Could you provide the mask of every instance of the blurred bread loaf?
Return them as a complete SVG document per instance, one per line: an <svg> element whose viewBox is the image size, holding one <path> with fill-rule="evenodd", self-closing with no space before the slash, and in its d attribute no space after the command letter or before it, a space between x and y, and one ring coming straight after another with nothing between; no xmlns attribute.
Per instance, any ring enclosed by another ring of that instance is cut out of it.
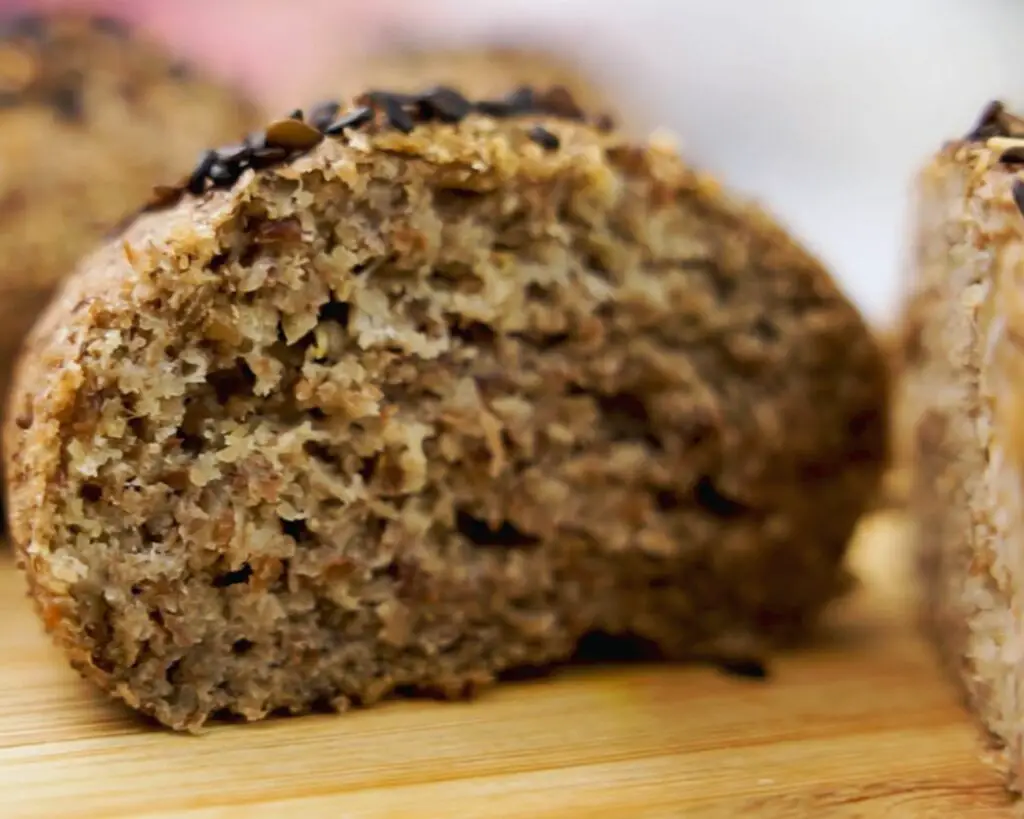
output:
<svg viewBox="0 0 1024 819"><path fill-rule="evenodd" d="M256 121L257 111L229 90L217 86L112 19L63 14L51 16L13 16L0 21L0 394L6 396L11 364L23 337L63 276L112 228L145 201L154 185L187 173L201 149L214 142L240 139Z"/></svg>

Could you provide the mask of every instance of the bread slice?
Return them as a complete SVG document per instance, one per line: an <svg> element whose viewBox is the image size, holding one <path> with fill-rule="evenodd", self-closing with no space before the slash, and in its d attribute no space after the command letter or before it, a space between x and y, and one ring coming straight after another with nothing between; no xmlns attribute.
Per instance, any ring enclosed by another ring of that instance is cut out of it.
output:
<svg viewBox="0 0 1024 819"><path fill-rule="evenodd" d="M87 260L33 334L20 373L6 432L11 528L43 619L84 676L173 728L194 728L221 711L256 720L273 711L369 704L392 692L465 693L510 668L561 660L590 632L643 637L672 657L770 645L800 634L846 583L841 561L851 528L877 488L885 456L885 365L866 326L818 263L757 208L736 201L662 145L636 145L592 125L562 89L470 103L454 94L375 95L363 106L274 122L246 153L224 152L213 175L225 187L196 197L168 188L126 233Z"/></svg>
<svg viewBox="0 0 1024 819"><path fill-rule="evenodd" d="M153 185L188 170L199 152L212 143L238 138L263 121L256 108L233 91L207 79L173 59L165 50L110 19L62 13L49 15L21 15L0 19L0 396L6 398L12 367L22 340L52 294L55 286L108 232L146 200Z"/></svg>
<svg viewBox="0 0 1024 819"><path fill-rule="evenodd" d="M963 685L971 706L1004 749L1012 786L1024 787L1024 615L1024 570L1020 540L1024 530L1024 404L1024 216L1020 213L1024 202L1024 124L995 103L967 138L947 144L921 175L917 190L913 272L905 321L902 394L906 424L914 429L914 473L911 506L919 528L919 554L927 598L926 621L947 665Z"/></svg>

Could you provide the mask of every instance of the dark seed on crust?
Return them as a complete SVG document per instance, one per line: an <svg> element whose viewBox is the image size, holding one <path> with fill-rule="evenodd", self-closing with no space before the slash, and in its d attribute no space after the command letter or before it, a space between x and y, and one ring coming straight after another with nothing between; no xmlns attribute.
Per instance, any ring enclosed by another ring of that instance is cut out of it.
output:
<svg viewBox="0 0 1024 819"><path fill-rule="evenodd" d="M544 128L540 126L534 126L529 132L529 137L531 140L547 150L555 150L560 147L560 142L557 136Z"/></svg>
<svg viewBox="0 0 1024 819"><path fill-rule="evenodd" d="M253 150L250 156L249 160L251 167L258 170L272 166L286 159L288 155L289 151L285 148L273 146L269 146Z"/></svg>
<svg viewBox="0 0 1024 819"><path fill-rule="evenodd" d="M304 114L302 109L295 109L289 114L288 118L302 121L304 118Z"/></svg>
<svg viewBox="0 0 1024 819"><path fill-rule="evenodd" d="M403 133L409 133L414 129L415 125L414 121L411 115L402 107L402 103L394 97L385 97L381 103L388 122L391 126Z"/></svg>
<svg viewBox="0 0 1024 819"><path fill-rule="evenodd" d="M754 658L731 658L719 661L718 666L721 671L728 675L760 680L768 679L769 673L765 665L761 660Z"/></svg>
<svg viewBox="0 0 1024 819"><path fill-rule="evenodd" d="M1001 120L1006 106L1000 101L995 100L988 103L980 115L976 123L965 139L972 141L978 141L997 136L1007 136Z"/></svg>
<svg viewBox="0 0 1024 819"><path fill-rule="evenodd" d="M323 134L315 128L299 119L289 118L271 123L266 129L265 138L268 147L278 147L290 150L308 150L314 147L323 140Z"/></svg>
<svg viewBox="0 0 1024 819"><path fill-rule="evenodd" d="M397 92L392 92L376 89L365 92L356 101L360 104L375 104L384 107L387 100L392 100L400 105L412 105L418 103L420 99L419 95Z"/></svg>
<svg viewBox="0 0 1024 819"><path fill-rule="evenodd" d="M499 118L508 116L511 112L510 106L506 100L480 100L475 103L473 107L477 111L487 116L491 116Z"/></svg>
<svg viewBox="0 0 1024 819"><path fill-rule="evenodd" d="M334 136L340 134L345 130L358 127L369 122L373 119L373 112L371 108L365 106L356 108L347 114L336 120L324 129L325 135Z"/></svg>
<svg viewBox="0 0 1024 819"><path fill-rule="evenodd" d="M541 108L543 112L569 119L580 120L584 119L584 113L575 101L570 91L562 86L553 86L541 95L537 101L537 107Z"/></svg>
<svg viewBox="0 0 1024 819"><path fill-rule="evenodd" d="M1019 210L1024 214L1024 180L1019 178L1014 180L1012 191L1014 201Z"/></svg>
<svg viewBox="0 0 1024 819"><path fill-rule="evenodd" d="M238 178L238 174L225 164L218 162L212 165L208 173L208 177L215 186L224 187L232 185Z"/></svg>
<svg viewBox="0 0 1024 819"><path fill-rule="evenodd" d="M1003 151L999 158L999 162L1006 164L1024 164L1024 146L1009 148Z"/></svg>
<svg viewBox="0 0 1024 819"><path fill-rule="evenodd" d="M321 131L323 131L334 121L341 109L341 105L336 101L331 100L322 102L313 107L309 114L308 119L309 124Z"/></svg>
<svg viewBox="0 0 1024 819"><path fill-rule="evenodd" d="M430 117L435 117L444 122L454 123L462 120L471 112L472 106L466 98L453 88L439 86L428 92L420 101L420 108Z"/></svg>
<svg viewBox="0 0 1024 819"><path fill-rule="evenodd" d="M211 149L202 154L194 169L189 177L187 184L187 188L189 192L197 195L203 193L208 175L209 171L217 160L217 153Z"/></svg>
<svg viewBox="0 0 1024 819"><path fill-rule="evenodd" d="M228 164L236 164L245 158L251 150L249 145L237 145L227 146L217 149L218 162Z"/></svg>
<svg viewBox="0 0 1024 819"><path fill-rule="evenodd" d="M505 100L508 108L507 114L525 113L529 113L535 110L537 105L536 95L533 89L527 86L523 86L513 91Z"/></svg>

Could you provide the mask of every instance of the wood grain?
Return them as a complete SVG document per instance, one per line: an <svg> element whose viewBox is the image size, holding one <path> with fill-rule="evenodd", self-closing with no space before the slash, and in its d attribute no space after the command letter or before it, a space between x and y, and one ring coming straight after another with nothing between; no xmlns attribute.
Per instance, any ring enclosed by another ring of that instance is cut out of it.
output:
<svg viewBox="0 0 1024 819"><path fill-rule="evenodd" d="M832 626L813 647L776 660L768 683L728 678L706 668L663 666L570 669L548 679L505 684L472 703L395 702L373 710L212 728L200 737L174 736L144 724L79 681L43 636L9 560L0 566L0 817L144 818L307 817L531 817L766 817L961 817L983 819L1014 814L997 772L986 763L980 738L911 625L911 603L904 566L906 525L890 512L865 523L853 556L866 587L834 613Z"/></svg>

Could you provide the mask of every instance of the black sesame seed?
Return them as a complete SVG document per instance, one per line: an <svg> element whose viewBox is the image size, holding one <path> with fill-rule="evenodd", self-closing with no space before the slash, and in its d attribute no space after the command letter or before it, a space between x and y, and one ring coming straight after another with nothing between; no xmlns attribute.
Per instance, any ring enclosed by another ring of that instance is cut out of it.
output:
<svg viewBox="0 0 1024 819"><path fill-rule="evenodd" d="M335 136L350 128L356 128L369 122L373 119L373 111L370 107L362 106L354 109L332 123L323 130L326 135Z"/></svg>
<svg viewBox="0 0 1024 819"><path fill-rule="evenodd" d="M584 113L578 105L569 90L563 86L553 86L541 95L537 101L537 108L546 113L563 118L578 120L584 119Z"/></svg>
<svg viewBox="0 0 1024 819"><path fill-rule="evenodd" d="M1019 178L1014 180L1012 192L1014 201L1020 211L1024 214L1024 180Z"/></svg>
<svg viewBox="0 0 1024 819"><path fill-rule="evenodd" d="M999 162L1010 165L1024 164L1024 146L1016 146L1008 148L1002 152L999 158Z"/></svg>
<svg viewBox="0 0 1024 819"><path fill-rule="evenodd" d="M217 162L212 165L208 173L208 177L215 186L222 187L227 187L233 185L238 178L238 172L223 163Z"/></svg>
<svg viewBox="0 0 1024 819"><path fill-rule="evenodd" d="M304 114L302 109L295 109L289 114L288 118L297 120L302 121L304 118Z"/></svg>
<svg viewBox="0 0 1024 819"><path fill-rule="evenodd" d="M269 146L252 151L249 161L252 168L258 170L273 166L285 160L288 156L288 150L280 147Z"/></svg>
<svg viewBox="0 0 1024 819"><path fill-rule="evenodd" d="M528 86L521 86L509 94L506 99L509 114L525 113L529 113L535 110L537 105L537 99L534 89Z"/></svg>
<svg viewBox="0 0 1024 819"><path fill-rule="evenodd" d="M461 121L471 112L472 106L461 93L450 87L439 86L426 93L420 101L420 107L425 119L435 117L444 122L452 123Z"/></svg>
<svg viewBox="0 0 1024 819"><path fill-rule="evenodd" d="M499 118L508 116L513 112L506 100L480 100L474 103L473 108L478 112L487 116Z"/></svg>
<svg viewBox="0 0 1024 819"><path fill-rule="evenodd" d="M377 104L383 107L387 100L392 100L400 105L412 105L418 103L420 99L419 95L414 94L374 89L366 92L356 101Z"/></svg>
<svg viewBox="0 0 1024 819"><path fill-rule="evenodd" d="M560 141L557 136L544 128L540 126L534 126L529 132L529 137L531 140L547 150L557 150L560 146Z"/></svg>
<svg viewBox="0 0 1024 819"><path fill-rule="evenodd" d="M323 132L334 120L337 116L341 108L340 104L337 101L329 100L320 103L313 107L309 115L308 121L314 127Z"/></svg>
<svg viewBox="0 0 1024 819"><path fill-rule="evenodd" d="M1005 107L1001 101L995 100L988 103L983 110L974 126L965 138L970 141L979 141L993 137L1006 136L1005 127L1002 121Z"/></svg>
<svg viewBox="0 0 1024 819"><path fill-rule="evenodd" d="M724 673L733 676L761 680L767 679L769 675L768 669L761 660L754 658L731 658L718 661L718 668Z"/></svg>
<svg viewBox="0 0 1024 819"><path fill-rule="evenodd" d="M219 162L230 165L238 163L245 160L251 149L247 144L241 145L233 145L220 148L216 151Z"/></svg>
<svg viewBox="0 0 1024 819"><path fill-rule="evenodd" d="M79 73L70 72L53 88L49 96L50 102L60 118L67 122L81 122L84 113L83 78Z"/></svg>
<svg viewBox="0 0 1024 819"><path fill-rule="evenodd" d="M396 129L404 133L409 133L414 129L415 125L413 118L403 107L401 101L394 97L385 97L381 102L383 110L389 124Z"/></svg>
<svg viewBox="0 0 1024 819"><path fill-rule="evenodd" d="M197 195L203 193L209 172L217 160L217 155L215 151L209 150L203 153L197 163L188 179L186 186L189 192Z"/></svg>

